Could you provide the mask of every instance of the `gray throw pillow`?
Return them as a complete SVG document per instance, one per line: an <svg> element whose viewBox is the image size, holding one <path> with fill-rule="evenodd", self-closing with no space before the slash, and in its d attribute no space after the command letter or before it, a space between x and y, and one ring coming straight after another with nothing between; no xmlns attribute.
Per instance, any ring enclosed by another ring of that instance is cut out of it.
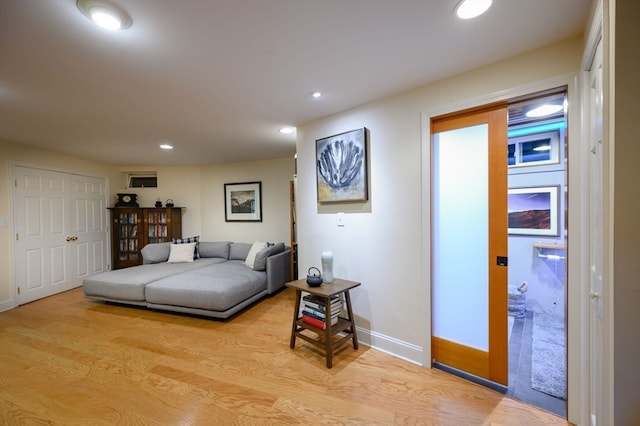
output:
<svg viewBox="0 0 640 426"><path fill-rule="evenodd" d="M285 250L285 246L282 242L280 243L272 244L263 249L257 253L255 258L254 263L253 269L257 271L262 271L266 270L266 264L267 258L273 255L283 252Z"/></svg>
<svg viewBox="0 0 640 426"><path fill-rule="evenodd" d="M166 262L169 258L171 246L171 242L167 242L163 243L152 243L145 245L141 251L143 258L143 263L147 264L160 263Z"/></svg>

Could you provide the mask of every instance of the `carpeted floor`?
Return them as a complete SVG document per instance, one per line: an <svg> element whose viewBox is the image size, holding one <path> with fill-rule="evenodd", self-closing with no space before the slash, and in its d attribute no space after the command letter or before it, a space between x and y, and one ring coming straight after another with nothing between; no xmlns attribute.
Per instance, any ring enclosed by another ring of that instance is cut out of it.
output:
<svg viewBox="0 0 640 426"><path fill-rule="evenodd" d="M531 365L531 384L533 388L558 398L565 399L566 389L566 351L564 322L561 316L542 313L534 313L533 318Z"/></svg>

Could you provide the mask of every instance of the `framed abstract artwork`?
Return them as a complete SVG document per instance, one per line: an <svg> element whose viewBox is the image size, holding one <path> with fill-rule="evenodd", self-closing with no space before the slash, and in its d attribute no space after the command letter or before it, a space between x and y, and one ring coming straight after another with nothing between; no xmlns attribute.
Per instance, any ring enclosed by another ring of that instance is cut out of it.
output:
<svg viewBox="0 0 640 426"><path fill-rule="evenodd" d="M559 186L546 186L544 187L534 187L514 188L508 189L508 233L512 235L555 236L559 236L559 219L558 200Z"/></svg>
<svg viewBox="0 0 640 426"><path fill-rule="evenodd" d="M232 183L224 184L225 204L225 221L230 222L234 221L241 222L253 221L262 222L262 213L261 182L246 182L244 183Z"/></svg>
<svg viewBox="0 0 640 426"><path fill-rule="evenodd" d="M365 127L316 140L317 195L318 203L324 203L359 201L368 201L367 160L367 130Z"/></svg>

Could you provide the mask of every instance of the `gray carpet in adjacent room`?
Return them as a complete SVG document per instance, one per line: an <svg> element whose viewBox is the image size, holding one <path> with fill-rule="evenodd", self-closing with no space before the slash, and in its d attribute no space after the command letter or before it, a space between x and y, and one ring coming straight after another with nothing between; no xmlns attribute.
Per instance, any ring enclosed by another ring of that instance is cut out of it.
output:
<svg viewBox="0 0 640 426"><path fill-rule="evenodd" d="M566 387L566 351L564 322L562 316L544 313L534 313L533 322L531 364L531 386L535 389L561 399L565 399Z"/></svg>

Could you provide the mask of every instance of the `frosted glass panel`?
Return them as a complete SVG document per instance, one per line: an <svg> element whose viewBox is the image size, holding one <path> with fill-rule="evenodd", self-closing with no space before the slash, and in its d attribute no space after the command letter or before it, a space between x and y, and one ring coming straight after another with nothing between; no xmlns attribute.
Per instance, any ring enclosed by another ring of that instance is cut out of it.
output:
<svg viewBox="0 0 640 426"><path fill-rule="evenodd" d="M433 200L433 334L437 337L482 350L488 351L488 157L488 124L473 126L434 134Z"/></svg>

